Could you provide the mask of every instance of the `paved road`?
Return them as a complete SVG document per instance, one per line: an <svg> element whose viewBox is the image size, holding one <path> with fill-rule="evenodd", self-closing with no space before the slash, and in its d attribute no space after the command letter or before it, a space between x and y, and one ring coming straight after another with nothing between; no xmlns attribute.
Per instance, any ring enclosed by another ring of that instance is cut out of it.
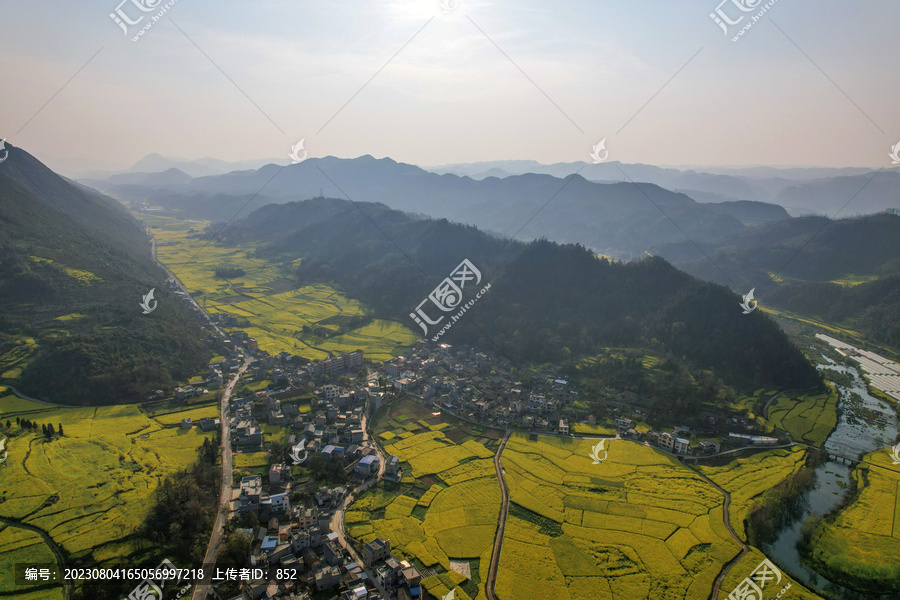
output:
<svg viewBox="0 0 900 600"><path fill-rule="evenodd" d="M195 586L192 596L192 600L203 600L209 592L211 578L212 574L209 568L213 565L221 544L225 526L229 517L229 512L232 490L232 454L230 446L230 429L227 416L228 410L228 402L235 386L250 364L250 359L246 359L232 380L228 382L223 392L220 405L222 436L222 477L218 512L207 550L202 565L205 569L204 579Z"/></svg>
<svg viewBox="0 0 900 600"><path fill-rule="evenodd" d="M499 563L508 511L509 503L509 495L500 460L503 451L511 433L507 432L502 441L494 458L496 473L501 486L502 498L497 530L494 545L488 576L485 585L485 590L488 600L496 600L494 590Z"/></svg>
<svg viewBox="0 0 900 600"><path fill-rule="evenodd" d="M716 600L719 596L721 585L725 578L733 567L749 552L749 549L742 539L738 537L731 524L730 515L730 509L731 497L729 493L709 478L701 473L697 472L698 475L717 490L724 496L723 511L723 517L725 525L733 539L742 547L740 553L725 565L715 581L711 592L709 596L709 600Z"/></svg>
<svg viewBox="0 0 900 600"><path fill-rule="evenodd" d="M336 509L329 526L331 531L338 534L338 539L341 545L348 551L355 562L365 569L371 581L377 588L384 598L391 597L376 581L352 546L346 540L344 525L344 516L347 508L358 496L377 484L383 477L386 465L386 458L379 445L372 439L379 461L379 469L376 477L371 477L363 482L344 498L341 503ZM369 404L367 399L361 424L365 441L370 440L367 416Z"/></svg>
<svg viewBox="0 0 900 600"><path fill-rule="evenodd" d="M34 402L50 406L67 408L71 408L71 405L67 405L55 403L43 400L37 399L26 395L7 383L0 382L0 386L8 388L13 394L20 398Z"/></svg>

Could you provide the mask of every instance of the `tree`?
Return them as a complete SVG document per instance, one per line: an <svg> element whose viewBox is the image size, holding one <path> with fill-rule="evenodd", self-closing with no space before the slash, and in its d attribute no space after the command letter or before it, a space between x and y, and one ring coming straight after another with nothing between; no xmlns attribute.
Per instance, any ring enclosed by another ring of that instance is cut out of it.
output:
<svg viewBox="0 0 900 600"><path fill-rule="evenodd" d="M41 426L42 430L42 434L49 437L48 432L48 430L46 424L42 424Z"/></svg>
<svg viewBox="0 0 900 600"><path fill-rule="evenodd" d="M240 568L248 566L251 549L251 539L243 532L236 532L229 536L224 549L217 562L217 566Z"/></svg>
<svg viewBox="0 0 900 600"><path fill-rule="evenodd" d="M54 427L52 424L52 423L47 425L48 437L52 437L55 433Z"/></svg>
<svg viewBox="0 0 900 600"><path fill-rule="evenodd" d="M64 435L63 431L63 427L61 423L58 426L58 434L59 436L63 436Z"/></svg>
<svg viewBox="0 0 900 600"><path fill-rule="evenodd" d="M11 426L11 423L8 419L6 422L6 427L8 430Z"/></svg>
<svg viewBox="0 0 900 600"><path fill-rule="evenodd" d="M16 422L17 426L21 424L20 417L16 417Z"/></svg>
<svg viewBox="0 0 900 600"><path fill-rule="evenodd" d="M269 464L279 464L284 462L287 451L287 444L284 442L279 440L270 441L269 456Z"/></svg>

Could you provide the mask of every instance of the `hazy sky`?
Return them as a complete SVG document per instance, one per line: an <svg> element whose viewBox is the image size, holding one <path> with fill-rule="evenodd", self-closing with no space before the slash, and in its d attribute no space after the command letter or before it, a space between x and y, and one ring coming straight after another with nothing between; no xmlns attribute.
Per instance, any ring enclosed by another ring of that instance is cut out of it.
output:
<svg viewBox="0 0 900 600"><path fill-rule="evenodd" d="M588 159L591 146L606 137L611 160L657 164L889 166L888 152L900 139L900 71L896 64L900 4L894 0L780 0L734 44L709 17L719 0L628 0L481 2L463 0L444 14L439 0L350 1L320 0L180 0L135 43L130 39L149 16L126 36L109 16L120 0L81 0L77 2L0 0L0 78L0 135L58 169L124 168L151 152L178 157L235 160L285 156L302 137L310 156L352 157L367 154L423 165L505 159L533 159L545 163ZM132 20L143 14L128 0L121 8ZM743 14L730 0L721 9L733 19Z"/></svg>

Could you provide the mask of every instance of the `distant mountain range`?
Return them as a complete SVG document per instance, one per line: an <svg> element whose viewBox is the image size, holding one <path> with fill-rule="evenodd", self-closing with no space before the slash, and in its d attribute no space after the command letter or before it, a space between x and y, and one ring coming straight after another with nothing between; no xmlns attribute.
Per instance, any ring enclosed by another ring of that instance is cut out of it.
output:
<svg viewBox="0 0 900 600"><path fill-rule="evenodd" d="M9 155L0 166L0 356L22 358L0 378L36 398L71 404L109 404L141 401L158 388L171 388L175 381L184 380L203 367L210 352L201 342L202 332L184 307L164 290L165 273L150 257L150 241L142 227L121 204L94 191L69 183L22 149L6 144ZM138 304L153 286L158 309L144 316Z"/></svg>
<svg viewBox="0 0 900 600"><path fill-rule="evenodd" d="M440 174L450 173L480 179L492 176L505 177L528 173L565 177L577 173L589 180L608 182L631 180L652 183L664 188L685 193L700 202L739 200L749 200L779 204L794 215L813 214L832 216L853 198L852 203L842 215L867 214L900 207L900 169L887 169L881 172L865 168L793 168L751 167L745 168L699 167L695 169L679 169L640 164L624 164L613 161L599 164L580 162L544 165L533 161L491 161L431 167L427 170Z"/></svg>
<svg viewBox="0 0 900 600"><path fill-rule="evenodd" d="M231 162L208 157L193 160L181 158L164 157L156 153L151 153L127 169L120 171L93 171L80 173L75 177L80 180L106 180L117 175L130 174L144 174L157 173L173 169L177 169L192 177L198 177L222 174L239 170L257 169L267 164L279 164L284 165L290 163L290 159L259 159Z"/></svg>
<svg viewBox="0 0 900 600"><path fill-rule="evenodd" d="M648 348L701 369L712 369L727 382L741 386L807 387L819 381L813 368L772 321L760 313L741 315L736 294L723 287L693 279L657 257L623 264L599 259L582 247L542 241L527 244L501 240L471 227L440 220L418 218L379 204L320 198L299 202L266 205L229 226L222 235L225 245L251 243L268 259L290 261L303 256L297 275L301 282L335 281L352 295L367 302L385 317L399 319L416 328L409 315L464 258L470 260L483 274L479 288L490 282L491 290L445 334L441 341L473 343L517 359L566 362L569 358L595 354L608 346ZM466 288L466 301L474 294Z"/></svg>
<svg viewBox="0 0 900 600"><path fill-rule="evenodd" d="M279 203L318 196L347 197L355 201L380 202L399 210L474 225L497 234L526 240L544 237L560 242L580 243L600 253L623 258L635 256L662 243L692 239L711 242L737 234L748 227L790 217L784 209L774 205L748 201L701 203L684 194L674 193L650 183L596 183L574 174L563 179L548 175L530 174L480 180L448 174L438 175L408 164L366 156L355 159L316 158L285 167L270 165L254 170L184 180L184 174L170 170L154 175L139 174L121 175L103 182L82 181L120 199L178 210L189 216L228 221L251 197L255 198L248 210L270 203Z"/></svg>

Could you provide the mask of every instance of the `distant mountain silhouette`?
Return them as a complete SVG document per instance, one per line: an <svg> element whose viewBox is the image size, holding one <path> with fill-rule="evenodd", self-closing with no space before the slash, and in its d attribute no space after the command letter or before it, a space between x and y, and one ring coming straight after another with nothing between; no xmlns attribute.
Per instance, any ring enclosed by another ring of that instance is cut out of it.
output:
<svg viewBox="0 0 900 600"><path fill-rule="evenodd" d="M260 169L194 179L180 186L156 184L98 186L118 197L180 210L189 216L228 220L249 197L255 197L248 211L268 203L276 203L319 196L348 197L355 201L380 202L396 209L477 226L485 230L522 239L548 238L555 241L578 243L608 255L628 258L662 243L683 241L686 235L695 240L713 241L737 234L751 225L790 217L781 207L753 202L698 203L691 198L647 183L595 183L575 174L563 179L547 175L530 174L480 180L448 174L438 175L408 164L366 156L354 159L322 158L284 167L270 164Z"/></svg>

